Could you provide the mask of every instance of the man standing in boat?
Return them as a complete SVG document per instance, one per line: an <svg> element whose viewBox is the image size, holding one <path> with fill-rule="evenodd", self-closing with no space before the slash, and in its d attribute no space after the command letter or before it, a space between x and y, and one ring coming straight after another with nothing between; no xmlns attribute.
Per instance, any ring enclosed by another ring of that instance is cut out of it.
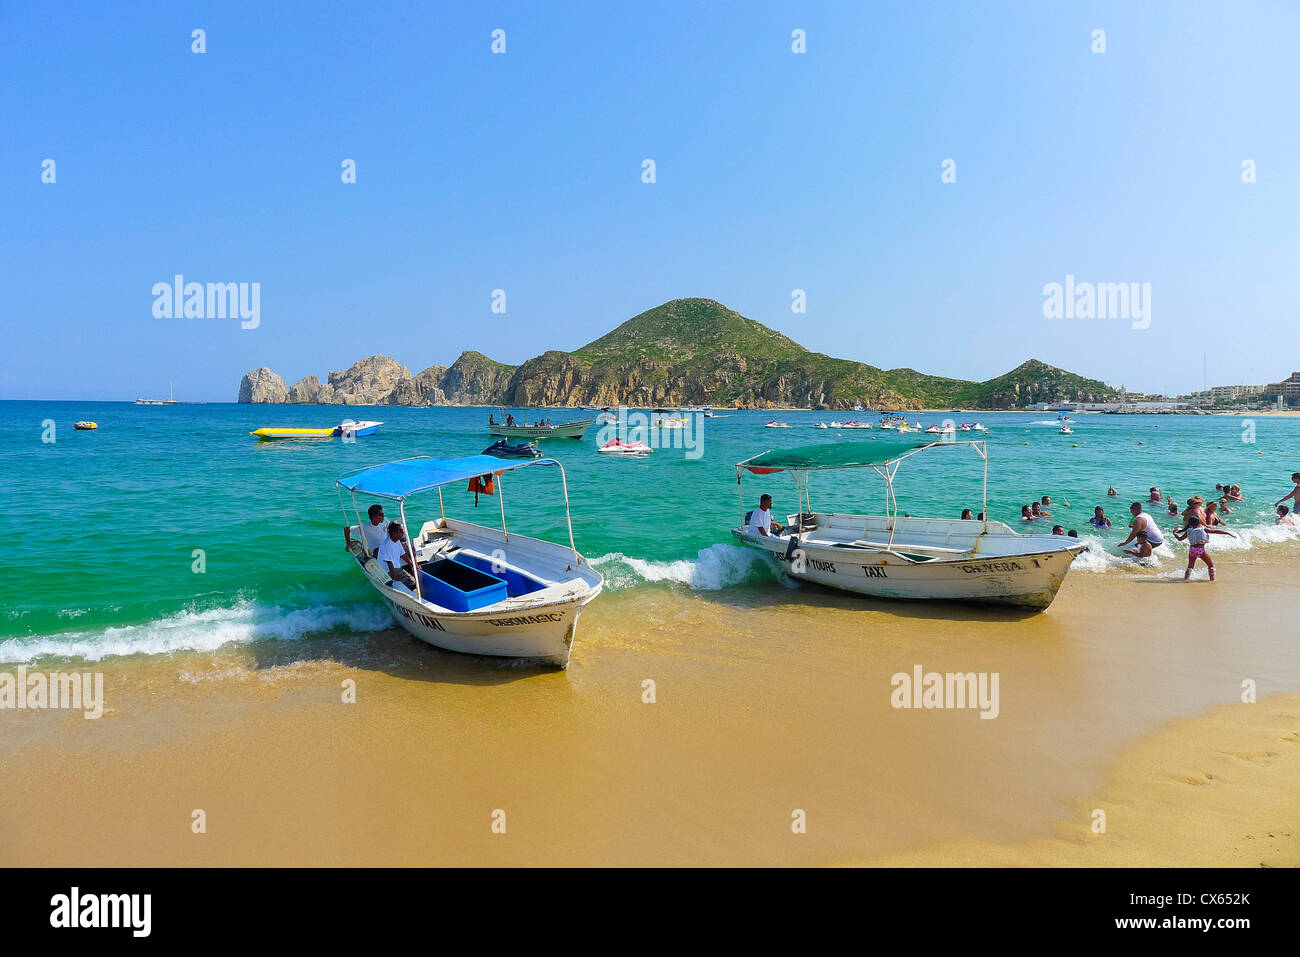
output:
<svg viewBox="0 0 1300 957"><path fill-rule="evenodd" d="M764 536L773 535L780 536L783 526L775 522L771 513L772 499L769 494L763 494L760 498L759 507L750 513L747 526L747 531Z"/></svg>

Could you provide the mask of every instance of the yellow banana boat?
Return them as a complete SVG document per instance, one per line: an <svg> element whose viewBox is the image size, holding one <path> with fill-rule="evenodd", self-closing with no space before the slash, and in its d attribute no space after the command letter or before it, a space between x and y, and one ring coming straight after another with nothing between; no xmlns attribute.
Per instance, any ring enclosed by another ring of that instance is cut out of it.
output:
<svg viewBox="0 0 1300 957"><path fill-rule="evenodd" d="M338 434L336 428L262 428L248 433L260 440L314 438L330 438Z"/></svg>

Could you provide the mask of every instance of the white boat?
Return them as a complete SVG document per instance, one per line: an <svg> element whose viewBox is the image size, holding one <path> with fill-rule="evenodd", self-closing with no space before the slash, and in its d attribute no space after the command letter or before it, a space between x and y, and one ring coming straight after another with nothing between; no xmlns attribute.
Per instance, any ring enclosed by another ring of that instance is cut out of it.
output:
<svg viewBox="0 0 1300 957"><path fill-rule="evenodd" d="M851 420L842 424L842 428L847 429L869 429L873 427L868 423L863 423L856 420Z"/></svg>
<svg viewBox="0 0 1300 957"><path fill-rule="evenodd" d="M829 425L830 428L836 429L840 429L844 427L843 424L833 420Z"/></svg>
<svg viewBox="0 0 1300 957"><path fill-rule="evenodd" d="M688 427L690 423L688 418L684 417L677 417L661 416L651 421L651 428L664 429L679 429Z"/></svg>
<svg viewBox="0 0 1300 957"><path fill-rule="evenodd" d="M373 435L378 432L383 423L382 421L356 420L344 420L337 428L337 433L343 437L350 438Z"/></svg>
<svg viewBox="0 0 1300 957"><path fill-rule="evenodd" d="M816 424L815 423L814 428L821 429L827 429L830 427L824 422L820 422Z"/></svg>
<svg viewBox="0 0 1300 957"><path fill-rule="evenodd" d="M984 441L964 440L917 444L906 442L850 442L765 452L736 465L738 482L747 474L763 475L790 472L798 494L799 513L789 516L781 534L765 536L749 532L745 520L731 532L740 543L758 548L785 564L790 577L874 597L922 600L952 600L1013 605L1039 609L1049 607L1075 557L1087 547L1075 539L1049 535L1019 535L1003 522L899 517L892 484L901 463L919 452L973 448L984 460L984 494L981 511L987 516L987 447ZM813 511L808 478L813 471L871 468L885 480L885 515L865 515Z"/></svg>
<svg viewBox="0 0 1300 957"><path fill-rule="evenodd" d="M643 456L654 452L653 448L642 442L623 442L615 438L596 449L599 454L619 456Z"/></svg>
<svg viewBox="0 0 1300 957"><path fill-rule="evenodd" d="M350 493L352 510L343 509L349 521L355 515L350 551L365 577L390 607L398 623L418 639L450 651L519 659L534 659L563 668L567 666L580 612L602 589L603 579L575 549L564 468L552 458L508 461L482 455L448 459L418 458L393 462L344 474L336 485ZM365 508L357 498L380 498L397 503L402 525L411 533L404 504L410 496L437 491L439 518L424 522L417 535L409 539L419 568L414 590L394 580L367 549L359 530ZM560 470L570 542L565 546L512 533L506 528L503 474L536 465L553 466ZM502 528L498 529L446 517L443 489L476 480L488 484L481 492L499 497Z"/></svg>
<svg viewBox="0 0 1300 957"><path fill-rule="evenodd" d="M787 423L783 423L773 420L768 422L765 426L767 428L791 428Z"/></svg>
<svg viewBox="0 0 1300 957"><path fill-rule="evenodd" d="M987 427L982 424L978 422L974 422L970 427L972 431L983 433L987 433L989 431Z"/></svg>
<svg viewBox="0 0 1300 957"><path fill-rule="evenodd" d="M1061 434L1073 434L1073 429L1068 425L1063 425L1061 429L1059 430Z"/></svg>

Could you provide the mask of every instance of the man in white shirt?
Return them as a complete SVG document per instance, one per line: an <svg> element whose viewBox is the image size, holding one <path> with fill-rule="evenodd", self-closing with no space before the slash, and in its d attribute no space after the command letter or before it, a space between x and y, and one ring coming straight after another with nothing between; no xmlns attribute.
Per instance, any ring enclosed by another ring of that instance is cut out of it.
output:
<svg viewBox="0 0 1300 957"><path fill-rule="evenodd" d="M387 572L393 580L402 583L412 590L416 590L414 575L417 566L405 539L405 530L400 523L393 521L388 524L386 537L381 543L378 550L378 559L381 568Z"/></svg>
<svg viewBox="0 0 1300 957"><path fill-rule="evenodd" d="M387 536L387 527L382 506L376 503L371 505L368 510L369 521L360 527L362 538L367 551L371 554L375 554ZM345 549L350 550L352 542L350 535L351 526L345 526Z"/></svg>
<svg viewBox="0 0 1300 957"><path fill-rule="evenodd" d="M1154 548L1164 544L1164 539L1159 529L1151 516L1142 509L1141 503L1133 502L1129 508L1134 518L1129 536L1119 544L1121 548L1136 539L1139 533L1144 533L1149 544Z"/></svg>
<svg viewBox="0 0 1300 957"><path fill-rule="evenodd" d="M772 499L770 495L764 493L760 499L759 507L750 513L747 529L748 533L766 536L771 535L780 535L783 527L774 521L771 513Z"/></svg>

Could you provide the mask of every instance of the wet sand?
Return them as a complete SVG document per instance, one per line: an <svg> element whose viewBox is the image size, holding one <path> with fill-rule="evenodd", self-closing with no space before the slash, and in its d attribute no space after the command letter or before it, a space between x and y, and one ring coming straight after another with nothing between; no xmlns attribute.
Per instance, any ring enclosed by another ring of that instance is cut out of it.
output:
<svg viewBox="0 0 1300 957"><path fill-rule="evenodd" d="M1300 864L1300 657L1292 607L1293 562L1287 551L1221 558L1217 585L1160 576L1074 573L1047 614L871 601L817 589L736 588L710 593L647 587L606 593L583 617L571 669L559 673L440 653L401 632L228 646L214 654L125 659L89 666L104 672L108 712L96 722L68 712L0 712L0 864L62 865L703 864L1199 864L1292 866ZM1000 713L990 721L971 710L901 710L891 707L891 675L923 670L998 673ZM1107 834L1089 831L1094 807L1107 810ZM1255 681L1260 704L1240 704L1244 679ZM807 812L807 834L791 833L794 810ZM207 833L191 833L193 810L206 812ZM348 679L356 681L356 704L340 700ZM491 830L496 810L505 811L506 833ZM655 681L655 703L643 703L645 679Z"/></svg>

